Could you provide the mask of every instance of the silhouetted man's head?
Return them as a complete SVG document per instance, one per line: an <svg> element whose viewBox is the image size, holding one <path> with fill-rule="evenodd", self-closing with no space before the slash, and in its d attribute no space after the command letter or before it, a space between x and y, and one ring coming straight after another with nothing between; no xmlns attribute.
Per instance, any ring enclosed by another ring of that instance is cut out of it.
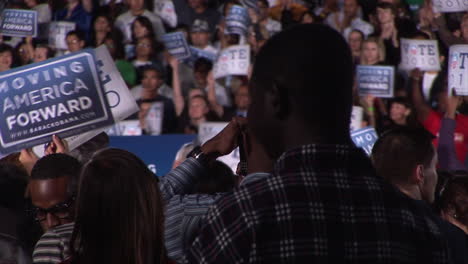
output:
<svg viewBox="0 0 468 264"><path fill-rule="evenodd" d="M270 39L260 51L256 59L250 85L252 100L248 113L249 123L253 131L272 157L277 157L288 148L297 144L310 143L348 143L350 116L352 102L351 97L353 76L351 55L348 45L340 34L332 29L322 25L307 24L297 26L277 34ZM292 129L300 135L294 139L284 133L291 133ZM304 140L306 137L313 137L313 140ZM290 142L297 139L297 142Z"/></svg>
<svg viewBox="0 0 468 264"><path fill-rule="evenodd" d="M42 158L36 163L31 172L30 191L36 220L39 221L44 231L56 226L74 221L72 211L73 203L77 189L77 181L81 168L81 164L73 157L63 154L51 154Z"/></svg>

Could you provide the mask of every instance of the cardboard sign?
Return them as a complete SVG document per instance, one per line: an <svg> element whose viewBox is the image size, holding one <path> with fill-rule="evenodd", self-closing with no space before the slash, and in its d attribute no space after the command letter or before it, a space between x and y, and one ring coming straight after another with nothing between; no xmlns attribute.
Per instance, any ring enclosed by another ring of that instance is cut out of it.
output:
<svg viewBox="0 0 468 264"><path fill-rule="evenodd" d="M366 154L370 156L372 152L372 149L374 145L378 138L377 134L374 128L372 127L367 127L355 131L351 133L351 137L356 146L363 149L366 153Z"/></svg>
<svg viewBox="0 0 468 264"><path fill-rule="evenodd" d="M232 6L227 15L225 21L226 19L226 29L228 34L237 34L245 36L248 32L248 28L250 23L250 19L246 8L239 6L235 5L233 6Z"/></svg>
<svg viewBox="0 0 468 264"><path fill-rule="evenodd" d="M13 152L49 141L51 135L58 134L62 137L67 137L112 124L113 118L103 90L96 66L94 51L89 48L80 52L67 55L40 63L18 68L4 72L0 76L0 92L1 96L0 105L1 112L0 125L0 149L1 153Z"/></svg>
<svg viewBox="0 0 468 264"><path fill-rule="evenodd" d="M68 32L75 30L76 26L76 24L72 22L61 21L51 22L49 25L49 45L53 48L57 49L58 50L67 50L68 48L67 44L66 43L66 36Z"/></svg>
<svg viewBox="0 0 468 264"><path fill-rule="evenodd" d="M37 22L37 11L30 10L10 9L6 9L3 11L0 29L0 34L5 36L24 37L31 36L36 37L38 29Z"/></svg>
<svg viewBox="0 0 468 264"><path fill-rule="evenodd" d="M163 119L164 111L164 106L163 102L156 102L151 104L151 106L145 118L146 126L145 130L148 134L153 135L160 135L162 132Z"/></svg>
<svg viewBox="0 0 468 264"><path fill-rule="evenodd" d="M249 45L238 45L234 46L231 46L223 50L217 60L214 66L213 73L216 79L224 77L231 75L248 75L248 73L250 62L250 49Z"/></svg>
<svg viewBox="0 0 468 264"><path fill-rule="evenodd" d="M102 83L113 117L116 122L123 120L138 111L139 109L128 88L117 69L111 56L105 45L102 45L95 49L95 57L97 61L96 64L98 68L98 73ZM103 131L110 128L101 128L64 139L67 141L70 151L91 139ZM41 145L34 147L34 152L40 157L44 155L44 147Z"/></svg>
<svg viewBox="0 0 468 264"><path fill-rule="evenodd" d="M448 84L449 91L455 89L457 95L466 96L468 95L468 45L455 45L450 47L449 57Z"/></svg>
<svg viewBox="0 0 468 264"><path fill-rule="evenodd" d="M353 106L351 115L350 130L352 132L361 128L362 127L363 113L363 108L359 106Z"/></svg>
<svg viewBox="0 0 468 264"><path fill-rule="evenodd" d="M436 40L418 40L406 39L402 38L400 43L401 49L401 60L400 69L408 71L418 68L423 71L439 71L440 69L439 52L437 42Z"/></svg>
<svg viewBox="0 0 468 264"><path fill-rule="evenodd" d="M165 23L171 27L173 28L177 26L177 14L176 14L174 5L172 1L166 1L158 2L160 1L155 1L155 12L163 21Z"/></svg>
<svg viewBox="0 0 468 264"><path fill-rule="evenodd" d="M117 123L106 131L106 133L110 136L141 136L142 134L142 130L139 124L139 120L126 120Z"/></svg>
<svg viewBox="0 0 468 264"><path fill-rule="evenodd" d="M388 98L393 97L394 85L394 68L391 66L374 66L358 65L356 75L357 73L357 80L358 86L359 96L369 95L373 95L377 97Z"/></svg>
<svg viewBox="0 0 468 264"><path fill-rule="evenodd" d="M174 33L165 34L162 38L165 46L169 53L173 56L179 60L182 60L191 57L190 48L187 42L183 33L181 32L176 32Z"/></svg>
<svg viewBox="0 0 468 264"><path fill-rule="evenodd" d="M190 51L192 60L195 61L199 58L204 58L209 60L213 62L216 60L217 54L206 51L190 46Z"/></svg>
<svg viewBox="0 0 468 264"><path fill-rule="evenodd" d="M438 13L459 12L467 11L468 9L468 0L432 0L433 8L434 11Z"/></svg>
<svg viewBox="0 0 468 264"><path fill-rule="evenodd" d="M224 129L224 128L229 123L225 122L204 122L199 127L198 139L201 144L203 144L207 141L215 136ZM216 159L223 162L229 166L234 172L236 172L237 166L240 160L239 148L237 148L229 154Z"/></svg>

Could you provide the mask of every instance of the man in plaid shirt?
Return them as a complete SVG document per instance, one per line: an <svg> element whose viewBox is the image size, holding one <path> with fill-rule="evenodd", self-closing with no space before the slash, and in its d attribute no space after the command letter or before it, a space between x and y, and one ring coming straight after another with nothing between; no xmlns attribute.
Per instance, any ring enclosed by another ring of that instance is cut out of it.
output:
<svg viewBox="0 0 468 264"><path fill-rule="evenodd" d="M351 96L353 79L351 54L346 43L338 33L327 27L319 25L302 25L282 32L272 37L257 55L251 82L252 103L248 113L248 124L251 131L274 159L278 158L272 176L242 186L217 201L207 214L203 227L187 255L188 263L415 263L451 263L446 240L437 226L435 215L429 210L424 209L377 176L367 156L353 145L349 137L349 128L352 100ZM211 152L205 145L204 151Z"/></svg>

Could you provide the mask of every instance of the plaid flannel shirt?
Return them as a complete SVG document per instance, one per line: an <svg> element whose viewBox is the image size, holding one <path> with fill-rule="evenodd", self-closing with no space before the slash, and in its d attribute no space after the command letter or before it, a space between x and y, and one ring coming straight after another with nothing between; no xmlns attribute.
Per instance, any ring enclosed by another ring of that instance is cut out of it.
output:
<svg viewBox="0 0 468 264"><path fill-rule="evenodd" d="M306 145L283 154L277 162L272 176L237 188L233 193L222 197L210 208L200 234L196 239L186 257L189 263L358 263L450 263L447 243L436 223L437 216L427 207L423 207L403 194L376 175L370 161L362 151L351 146L331 145Z"/></svg>

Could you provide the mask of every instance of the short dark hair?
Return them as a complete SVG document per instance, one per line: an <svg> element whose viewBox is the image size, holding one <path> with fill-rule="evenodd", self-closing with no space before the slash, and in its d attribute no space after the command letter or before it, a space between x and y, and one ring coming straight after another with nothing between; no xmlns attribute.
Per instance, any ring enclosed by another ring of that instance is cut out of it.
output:
<svg viewBox="0 0 468 264"><path fill-rule="evenodd" d="M25 171L14 165L10 164L0 164L0 207L4 207L16 212L23 209L24 197L24 193L26 189L27 181L28 176Z"/></svg>
<svg viewBox="0 0 468 264"><path fill-rule="evenodd" d="M321 129L331 136L340 136L349 130L350 117L352 105L353 66L351 52L347 43L339 33L327 26L315 24L302 24L283 31L271 37L258 53L255 64L250 84L254 87L261 87L260 91L269 90L273 87L278 87L281 92L286 91L292 103L297 109L296 113L306 122L308 127L320 125Z"/></svg>
<svg viewBox="0 0 468 264"><path fill-rule="evenodd" d="M200 72L207 73L212 70L213 66L213 63L209 60L205 58L198 58L194 63L194 72Z"/></svg>
<svg viewBox="0 0 468 264"><path fill-rule="evenodd" d="M462 201L468 197L468 171L438 171L439 178L438 185L436 191L436 198L434 204L436 210L440 213L449 209L453 209L457 215L457 220L468 226L468 206Z"/></svg>
<svg viewBox="0 0 468 264"><path fill-rule="evenodd" d="M231 168L224 163L216 160L208 165L207 172L200 177L194 188L194 193L203 194L212 194L231 191L235 186L235 176Z"/></svg>
<svg viewBox="0 0 468 264"><path fill-rule="evenodd" d="M142 75L147 71L155 71L157 74L159 79L163 79L163 81L165 77L165 73L164 69L157 64L153 64L149 65L146 65L141 68Z"/></svg>
<svg viewBox="0 0 468 264"><path fill-rule="evenodd" d="M73 30L71 31L66 34L66 38L68 38L70 36L74 35L80 40L85 41L86 39L85 33L83 31L79 30Z"/></svg>
<svg viewBox="0 0 468 264"><path fill-rule="evenodd" d="M376 7L375 11L377 11L377 8L385 9L389 9L391 10L393 15L395 15L395 19L396 19L397 11L397 9L395 5L387 2L381 2L377 4Z"/></svg>
<svg viewBox="0 0 468 264"><path fill-rule="evenodd" d="M421 164L425 166L429 165L435 154L435 149L432 144L433 135L423 128L410 128L402 127L384 132L375 144L372 151L372 160L378 174L392 183L406 183L417 165Z"/></svg>
<svg viewBox="0 0 468 264"><path fill-rule="evenodd" d="M13 47L12 47L9 45L4 43L0 43L0 53L6 52L7 51L11 52L12 56L14 54L14 50Z"/></svg>
<svg viewBox="0 0 468 264"><path fill-rule="evenodd" d="M67 187L67 191L70 197L71 196L75 195L77 191L77 186L78 180L82 165L77 159L71 156L65 154L59 153L47 155L37 161L33 168L31 172L31 179L35 180L39 180L54 179L69 176L69 182Z"/></svg>
<svg viewBox="0 0 468 264"><path fill-rule="evenodd" d="M37 49L38 48L45 48L47 51L46 55L47 59L51 58L55 56L55 52L49 45L42 43L38 44L37 44L35 48Z"/></svg>

